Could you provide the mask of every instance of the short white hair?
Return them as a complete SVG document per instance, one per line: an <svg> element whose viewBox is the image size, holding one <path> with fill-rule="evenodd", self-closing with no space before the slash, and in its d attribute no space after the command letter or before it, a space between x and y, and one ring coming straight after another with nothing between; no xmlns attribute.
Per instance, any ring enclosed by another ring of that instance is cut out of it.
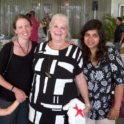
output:
<svg viewBox="0 0 124 124"><path fill-rule="evenodd" d="M49 28L51 28L52 25L57 18L61 18L65 20L67 28L67 35L66 39L70 39L71 37L69 30L70 30L69 21L69 19L66 15L62 14L55 14L52 18L49 24Z"/></svg>

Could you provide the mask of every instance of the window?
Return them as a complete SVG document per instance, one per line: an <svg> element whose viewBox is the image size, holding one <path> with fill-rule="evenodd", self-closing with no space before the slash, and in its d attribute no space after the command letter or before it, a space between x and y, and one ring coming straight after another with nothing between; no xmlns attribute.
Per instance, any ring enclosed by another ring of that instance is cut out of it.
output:
<svg viewBox="0 0 124 124"><path fill-rule="evenodd" d="M124 4L119 4L118 13L119 11L118 16L120 17L124 16Z"/></svg>

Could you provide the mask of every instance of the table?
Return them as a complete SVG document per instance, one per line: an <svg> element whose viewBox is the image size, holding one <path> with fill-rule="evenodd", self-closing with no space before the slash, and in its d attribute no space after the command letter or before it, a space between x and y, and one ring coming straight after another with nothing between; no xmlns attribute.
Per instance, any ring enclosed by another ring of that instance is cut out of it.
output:
<svg viewBox="0 0 124 124"><path fill-rule="evenodd" d="M113 42L107 41L106 44L108 46L114 46ZM124 42L121 47L122 48L124 48Z"/></svg>
<svg viewBox="0 0 124 124"><path fill-rule="evenodd" d="M75 45L79 46L79 40L77 39L71 39L71 42L72 40L75 44Z"/></svg>
<svg viewBox="0 0 124 124"><path fill-rule="evenodd" d="M0 41L1 43L2 41L2 45L4 45L9 42L10 42L11 39L3 39L1 40Z"/></svg>
<svg viewBox="0 0 124 124"><path fill-rule="evenodd" d="M106 42L106 45L109 46L114 46L113 43L114 42L108 42L110 41Z"/></svg>
<svg viewBox="0 0 124 124"><path fill-rule="evenodd" d="M0 39L0 50L6 43L10 42L11 39Z"/></svg>

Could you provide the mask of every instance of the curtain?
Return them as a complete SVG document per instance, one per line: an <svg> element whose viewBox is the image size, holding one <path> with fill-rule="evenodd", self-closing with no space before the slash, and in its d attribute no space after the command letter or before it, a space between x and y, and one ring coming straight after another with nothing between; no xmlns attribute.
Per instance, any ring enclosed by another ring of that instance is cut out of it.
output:
<svg viewBox="0 0 124 124"><path fill-rule="evenodd" d="M32 10L34 10L36 14L36 18L38 21L42 20L45 14L46 13L48 13L51 17L55 14L58 13L62 13L67 15L70 21L70 31L73 38L76 38L78 35L81 28L88 20L93 19L94 15L93 17L92 2L94 0L0 0L0 34L4 34L7 36L13 36L14 34L13 27L12 29L12 24L14 16L20 13L23 14L25 14L31 11ZM109 13L110 13L111 9L111 0L99 0L98 3L98 9L96 12L96 18L101 20L104 14ZM103 7L106 6L106 8Z"/></svg>

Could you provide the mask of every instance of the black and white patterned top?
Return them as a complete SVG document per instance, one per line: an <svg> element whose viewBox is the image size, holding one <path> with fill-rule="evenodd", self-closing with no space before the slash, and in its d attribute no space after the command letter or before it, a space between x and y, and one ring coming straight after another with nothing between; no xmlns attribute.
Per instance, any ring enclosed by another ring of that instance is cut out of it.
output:
<svg viewBox="0 0 124 124"><path fill-rule="evenodd" d="M82 67L83 65L82 53L80 49L80 48L75 45L71 45L68 47L64 49L60 50L54 50L49 47L47 42L43 43L41 43L37 48L35 54L35 58L33 64L34 78L32 83L32 87L30 95L29 120L33 123L41 124L45 122L47 119L47 123L49 120L51 124L56 122L56 124L60 122L62 123L60 124L64 124L64 121L65 113L62 109L63 105L67 104L70 100L77 97L78 93L77 94L77 89L74 80L75 76L81 73L83 69ZM51 78L49 78L46 74L46 72L50 72ZM54 121L54 117L51 116L55 116L55 122L51 122L50 116Z"/></svg>
<svg viewBox="0 0 124 124"><path fill-rule="evenodd" d="M116 85L120 85L124 83L124 65L121 58L119 53L112 47L108 47L108 50L107 55L105 55L103 60L100 62L99 62L97 66L93 66L90 60L86 67L83 67L83 71L88 84L89 94L90 99L92 107L88 115L89 118L95 120L100 120L106 118L107 118L108 113L111 107L111 90L112 82L116 83L114 84Z"/></svg>

